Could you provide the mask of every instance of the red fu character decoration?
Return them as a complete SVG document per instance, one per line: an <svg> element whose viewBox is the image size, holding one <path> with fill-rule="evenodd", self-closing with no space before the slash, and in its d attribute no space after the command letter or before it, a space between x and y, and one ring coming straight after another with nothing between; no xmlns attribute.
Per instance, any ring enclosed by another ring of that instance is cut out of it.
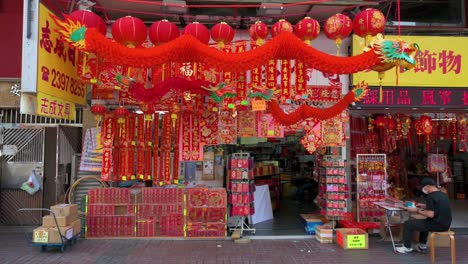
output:
<svg viewBox="0 0 468 264"><path fill-rule="evenodd" d="M264 44L265 40L267 37L269 32L268 27L267 25L260 21L256 21L249 29L249 34L252 40L256 41L256 44L259 46L263 44Z"/></svg>
<svg viewBox="0 0 468 264"><path fill-rule="evenodd" d="M221 22L214 25L211 29L211 37L214 41L218 43L218 49L222 49L233 40L235 34L234 29L225 22Z"/></svg>
<svg viewBox="0 0 468 264"><path fill-rule="evenodd" d="M366 42L370 42L371 37L383 32L385 26L386 20L383 14L379 10L368 8L357 14L353 21L354 27L354 33L361 37L366 38Z"/></svg>
<svg viewBox="0 0 468 264"><path fill-rule="evenodd" d="M351 19L347 16L342 14L336 14L326 20L324 27L324 32L327 38L335 41L338 51L343 39L347 38L351 33L353 28L352 27L352 23Z"/></svg>
<svg viewBox="0 0 468 264"><path fill-rule="evenodd" d="M318 37L320 33L320 26L318 21L309 17L305 17L305 18L301 20L295 25L294 30L295 35L298 37L307 44L310 45L311 41Z"/></svg>
<svg viewBox="0 0 468 264"><path fill-rule="evenodd" d="M175 39L180 36L180 33L178 28L175 24L170 22L167 20L159 20L161 21L154 22L151 26L149 30L149 37L151 41L155 46L169 42Z"/></svg>

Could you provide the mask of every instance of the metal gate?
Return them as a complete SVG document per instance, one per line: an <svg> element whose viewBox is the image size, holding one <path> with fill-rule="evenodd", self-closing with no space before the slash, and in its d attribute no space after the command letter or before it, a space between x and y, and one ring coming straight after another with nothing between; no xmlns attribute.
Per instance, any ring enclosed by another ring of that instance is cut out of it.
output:
<svg viewBox="0 0 468 264"><path fill-rule="evenodd" d="M26 207L31 208L42 208L42 189L33 195L31 195L20 189L23 182L27 181L30 175L35 172L42 184L44 160L44 140L45 132L44 128L4 127L0 127L0 144L3 148L0 165L0 224L19 224L17 223L36 225L41 223L41 212L29 212L19 216L17 209Z"/></svg>

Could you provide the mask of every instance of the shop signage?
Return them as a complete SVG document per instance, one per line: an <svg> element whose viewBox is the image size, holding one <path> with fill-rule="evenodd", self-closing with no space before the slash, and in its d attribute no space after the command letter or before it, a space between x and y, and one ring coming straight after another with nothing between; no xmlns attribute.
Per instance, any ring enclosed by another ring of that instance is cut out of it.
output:
<svg viewBox="0 0 468 264"><path fill-rule="evenodd" d="M20 104L20 94L21 88L19 83L5 82L0 82L0 107L18 107Z"/></svg>
<svg viewBox="0 0 468 264"><path fill-rule="evenodd" d="M382 87L382 102L379 101L379 87L370 87L367 96L360 101L354 104L358 107L378 107L401 108L468 108L468 89L452 88L435 88L427 87L423 88L393 87Z"/></svg>
<svg viewBox="0 0 468 264"><path fill-rule="evenodd" d="M44 116L52 118L74 120L75 118L75 104L71 102L52 96L43 93L37 92L37 98L36 111L37 115Z"/></svg>
<svg viewBox="0 0 468 264"><path fill-rule="evenodd" d="M52 13L41 3L39 7L39 21L38 44L37 82L37 92L50 95L68 102L84 105L86 102L86 88L84 84L80 83L77 73L77 52L74 47L69 46L66 42L60 40L60 34L56 32L59 28L51 17Z"/></svg>
<svg viewBox="0 0 468 264"><path fill-rule="evenodd" d="M347 248L349 249L353 249L366 248L366 235L348 235L347 238Z"/></svg>
<svg viewBox="0 0 468 264"><path fill-rule="evenodd" d="M468 37L462 37L423 36L402 36L401 38L408 43L417 43L421 51L419 55L415 57L417 64L415 68L407 72L392 70L387 71L382 81L382 86L395 86L398 81L398 85L411 87L415 86L422 87L466 87L466 80L468 80L468 72L462 69L468 65L468 51L466 48L468 45ZM378 86L379 82L378 73L374 71L369 71L353 74L353 85L365 80L370 86ZM362 39L355 36L353 38L353 56L362 53ZM386 35L385 37L389 39L395 39L399 36Z"/></svg>

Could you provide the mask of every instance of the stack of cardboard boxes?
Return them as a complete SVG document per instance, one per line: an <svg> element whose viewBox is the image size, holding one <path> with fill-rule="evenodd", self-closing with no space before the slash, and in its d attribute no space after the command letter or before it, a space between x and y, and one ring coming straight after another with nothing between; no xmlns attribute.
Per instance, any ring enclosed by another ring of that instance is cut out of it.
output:
<svg viewBox="0 0 468 264"><path fill-rule="evenodd" d="M62 243L62 238L61 240L60 234L66 239L70 239L76 235L81 232L81 221L78 216L78 208L76 204L58 204L50 207L51 215L47 215L43 217L42 226L41 226L33 230L33 242L38 243ZM55 220L53 214L55 215Z"/></svg>

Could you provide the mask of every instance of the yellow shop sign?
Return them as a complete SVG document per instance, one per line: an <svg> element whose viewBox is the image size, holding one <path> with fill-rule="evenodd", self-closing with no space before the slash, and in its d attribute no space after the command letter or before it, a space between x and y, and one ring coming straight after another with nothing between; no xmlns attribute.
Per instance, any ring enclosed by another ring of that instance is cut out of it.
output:
<svg viewBox="0 0 468 264"><path fill-rule="evenodd" d="M464 67L468 67L468 38L464 37L421 36L401 36L402 40L408 43L417 43L421 52L415 57L417 64L415 68L407 72L396 71L396 69L391 69L385 73L382 84L384 86L405 86L410 87L414 86L423 87L467 87L468 73ZM365 80L371 86L379 86L378 72L369 70L353 74L353 85ZM362 45L363 39L353 35L353 56L362 53ZM399 37L388 35L384 37L393 40Z"/></svg>

